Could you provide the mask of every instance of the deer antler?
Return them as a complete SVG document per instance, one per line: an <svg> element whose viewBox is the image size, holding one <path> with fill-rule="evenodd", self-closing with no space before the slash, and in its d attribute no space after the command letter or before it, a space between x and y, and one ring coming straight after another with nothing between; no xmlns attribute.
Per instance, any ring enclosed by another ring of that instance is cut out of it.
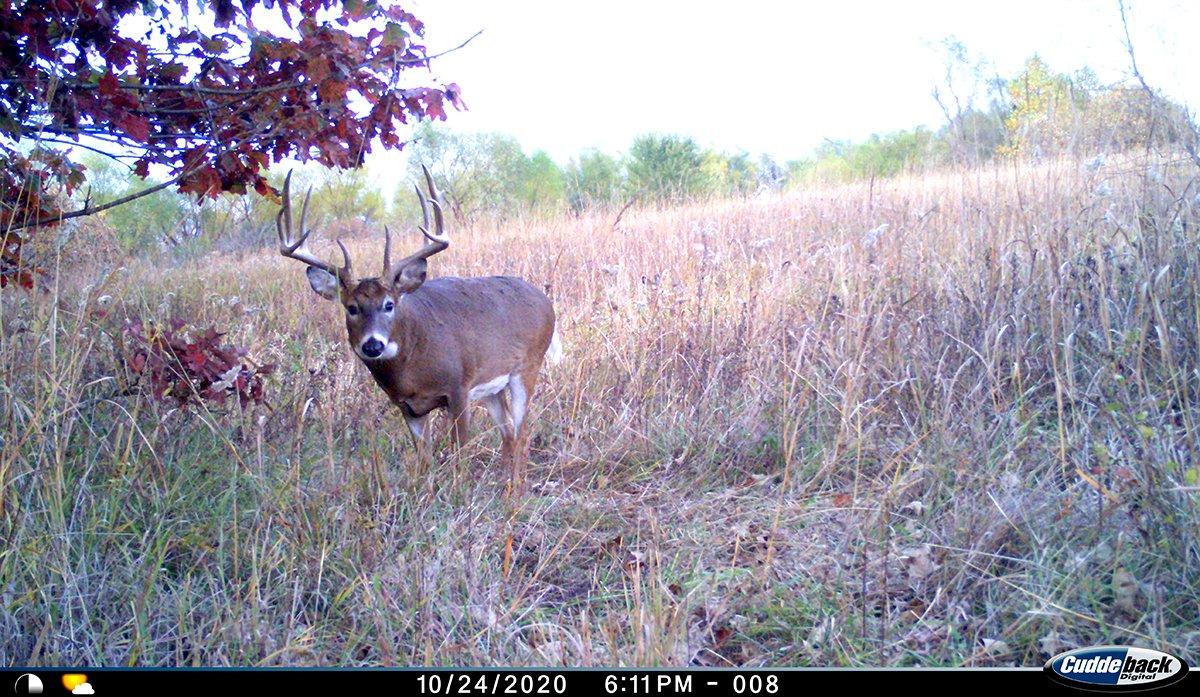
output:
<svg viewBox="0 0 1200 697"><path fill-rule="evenodd" d="M336 267L319 259L307 248L307 240L309 233L306 229L306 217L311 191L311 186L306 194L303 203L298 236L293 236L290 194L290 181L292 172L288 172L282 192L282 205L276 217L277 230L280 242L280 251L283 256L295 259L315 268L322 270L336 277L344 286L353 280L350 255L340 239L336 241L344 258L344 266Z"/></svg>
<svg viewBox="0 0 1200 697"><path fill-rule="evenodd" d="M423 217L423 225L417 227L429 242L416 252L398 261L394 264L390 264L391 239L389 232L385 226L385 247L384 256L385 278L393 278L405 266L417 260L425 259L448 248L450 241L444 230L444 222L441 198L428 169L422 164L422 169L429 192L428 199L417 184L415 188L421 206ZM429 232L430 220L429 207L433 207L434 221L434 232Z"/></svg>

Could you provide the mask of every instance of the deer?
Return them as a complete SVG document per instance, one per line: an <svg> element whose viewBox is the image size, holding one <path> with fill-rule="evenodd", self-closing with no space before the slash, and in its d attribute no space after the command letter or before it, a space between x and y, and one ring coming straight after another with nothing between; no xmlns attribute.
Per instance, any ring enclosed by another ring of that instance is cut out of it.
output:
<svg viewBox="0 0 1200 697"><path fill-rule="evenodd" d="M306 277L313 291L324 299L341 303L350 346L391 402L400 410L422 467L430 460L428 419L435 410L444 409L451 418L454 447L459 450L466 442L471 420L470 405L482 402L501 434L501 464L509 466L509 491L515 491L521 480L520 467L528 455L528 409L545 359L557 364L563 356L553 304L546 294L522 278L507 276L426 278L429 258L449 248L451 240L445 230L442 198L427 167L421 166L429 196L415 185L424 223L417 227L425 239L422 248L392 263L392 235L385 224L382 276L355 279L350 253L338 238L343 263L340 267L324 261L309 251L306 223L311 186L305 196L297 232L293 232L290 193L291 171L284 181L276 224L281 255L307 264Z"/></svg>

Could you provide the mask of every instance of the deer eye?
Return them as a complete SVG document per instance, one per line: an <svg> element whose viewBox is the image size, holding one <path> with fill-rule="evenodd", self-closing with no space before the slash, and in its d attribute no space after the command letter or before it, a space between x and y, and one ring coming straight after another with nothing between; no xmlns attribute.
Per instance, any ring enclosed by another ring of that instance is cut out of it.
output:
<svg viewBox="0 0 1200 697"><path fill-rule="evenodd" d="M346 307L347 313L351 316L355 316L359 313L359 309L357 305L347 305Z"/></svg>
<svg viewBox="0 0 1200 697"><path fill-rule="evenodd" d="M388 299L385 303L383 308L385 312L392 312L394 308L394 302Z"/></svg>

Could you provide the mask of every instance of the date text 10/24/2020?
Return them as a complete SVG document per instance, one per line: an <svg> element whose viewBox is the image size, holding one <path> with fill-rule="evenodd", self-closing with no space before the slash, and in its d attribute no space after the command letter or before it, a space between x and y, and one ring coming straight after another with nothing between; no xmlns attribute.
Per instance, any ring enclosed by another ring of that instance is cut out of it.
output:
<svg viewBox="0 0 1200 697"><path fill-rule="evenodd" d="M779 675L771 673L707 673L622 671L618 672L592 671L531 671L527 672L439 672L417 675L417 686L419 694L440 695L496 695L509 694L564 695L583 688L592 693L598 688L611 695L723 694L744 695L774 695L780 691Z"/></svg>

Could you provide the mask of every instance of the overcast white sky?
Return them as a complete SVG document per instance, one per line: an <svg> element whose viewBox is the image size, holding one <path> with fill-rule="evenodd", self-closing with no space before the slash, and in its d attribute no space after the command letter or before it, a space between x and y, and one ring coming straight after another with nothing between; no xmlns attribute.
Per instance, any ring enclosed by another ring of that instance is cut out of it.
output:
<svg viewBox="0 0 1200 697"><path fill-rule="evenodd" d="M1039 52L1055 70L1069 71L1090 65L1105 82L1129 76L1116 1L1050 0L864 2L858 1L797 2L752 0L725 2L666 0L545 1L537 0L411 0L405 5L425 21L431 53L453 46L480 29L485 32L466 48L434 62L435 77L460 83L470 112L450 114L449 126L466 131L500 131L515 135L527 150L544 149L561 163L584 148L595 147L615 153L624 151L634 136L651 131L686 134L717 150L767 152L782 161L804 156L825 138L861 140L872 133L942 122L930 92L946 70L942 40L953 35L975 55L990 60L1001 75L1014 75L1028 56ZM1200 81L1195 62L1183 53L1200 30L1198 3L1175 0L1130 0L1128 7L1140 66L1147 79L1196 108L1200 103ZM390 170L391 156L375 163L376 170Z"/></svg>

